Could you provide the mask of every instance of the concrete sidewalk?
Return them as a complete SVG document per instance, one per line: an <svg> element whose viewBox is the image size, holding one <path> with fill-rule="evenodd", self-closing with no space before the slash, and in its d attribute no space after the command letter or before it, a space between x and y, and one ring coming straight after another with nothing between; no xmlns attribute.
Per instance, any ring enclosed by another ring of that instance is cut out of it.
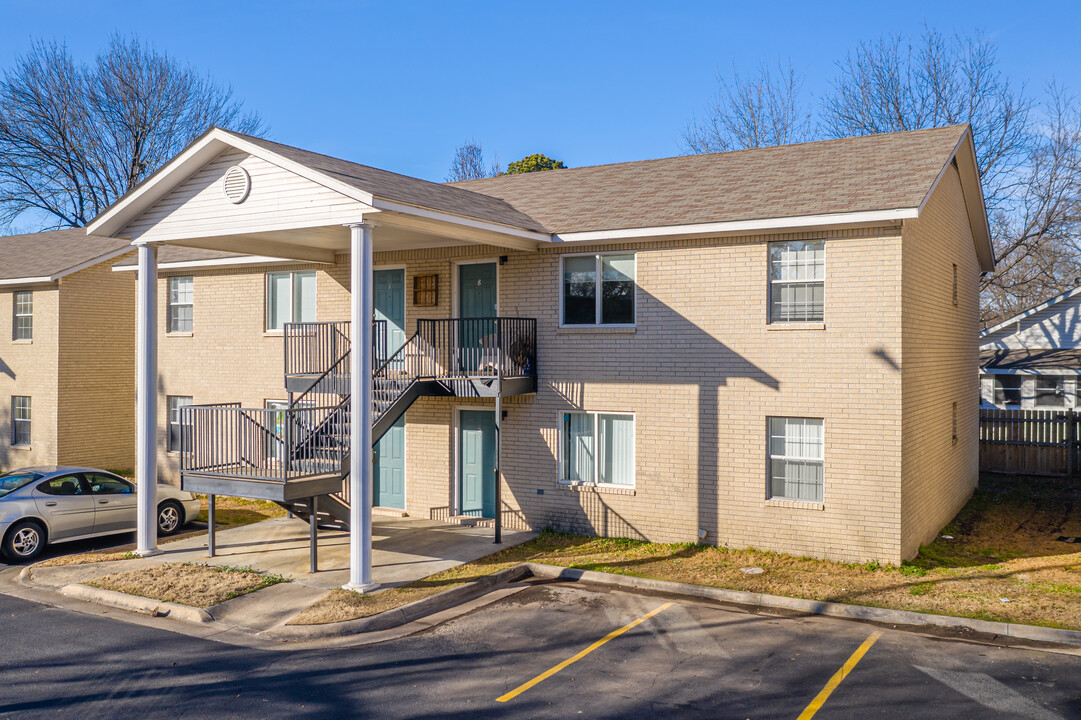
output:
<svg viewBox="0 0 1081 720"><path fill-rule="evenodd" d="M65 566L33 567L30 580L34 586L60 591L64 587L113 573L164 563L192 562L253 568L260 571L282 575L293 580L218 604L213 609L214 620L239 629L258 633L283 624L332 589L343 586L349 579L349 535L347 531L321 529L318 536L320 573L309 573L308 523L296 518L278 518L217 532L215 558L207 558L205 534L162 545L163 553L154 557ZM503 531L503 544L494 545L491 529L448 524L435 521L410 518L374 517L373 522L373 578L383 589L407 584L449 568L533 539L535 532Z"/></svg>

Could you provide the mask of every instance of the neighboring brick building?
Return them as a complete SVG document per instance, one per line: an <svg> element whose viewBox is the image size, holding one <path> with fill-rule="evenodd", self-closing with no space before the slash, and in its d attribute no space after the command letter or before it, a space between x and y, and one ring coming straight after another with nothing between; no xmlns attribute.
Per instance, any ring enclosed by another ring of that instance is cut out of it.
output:
<svg viewBox="0 0 1081 720"><path fill-rule="evenodd" d="M134 461L134 283L110 271L113 260L133 251L127 242L88 236L81 228L0 238L0 343L4 348L0 355L0 466L5 470L32 465L76 464L130 471Z"/></svg>
<svg viewBox="0 0 1081 720"><path fill-rule="evenodd" d="M417 320L495 316L536 320L535 354L527 364L537 390L503 398L501 468L502 523L664 541L697 541L854 561L899 562L914 555L961 507L976 485L978 470L977 365L978 277L993 261L968 126L755 150L492 178L449 186L421 181L217 130L162 172L161 187L93 223L90 230L163 245L159 257L158 473L177 482L180 406L228 402L256 409L287 403L281 322L349 320L351 259L337 226L359 215L374 222L375 311L407 344L438 351ZM494 400L447 383L441 392L422 394L378 445L374 501L381 509L428 517L493 514L486 483L486 434ZM221 182L240 167L249 183L238 202ZM462 322L451 329L451 353L468 350ZM289 228L280 208L289 206L304 216Z"/></svg>

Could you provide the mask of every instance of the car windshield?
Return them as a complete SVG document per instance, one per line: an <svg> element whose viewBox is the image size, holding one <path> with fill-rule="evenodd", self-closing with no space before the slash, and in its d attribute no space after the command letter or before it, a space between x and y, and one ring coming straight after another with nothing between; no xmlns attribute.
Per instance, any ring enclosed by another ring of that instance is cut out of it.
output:
<svg viewBox="0 0 1081 720"><path fill-rule="evenodd" d="M12 492L28 484L44 477L41 473L37 473L21 471L13 471L0 475L0 497L3 497Z"/></svg>

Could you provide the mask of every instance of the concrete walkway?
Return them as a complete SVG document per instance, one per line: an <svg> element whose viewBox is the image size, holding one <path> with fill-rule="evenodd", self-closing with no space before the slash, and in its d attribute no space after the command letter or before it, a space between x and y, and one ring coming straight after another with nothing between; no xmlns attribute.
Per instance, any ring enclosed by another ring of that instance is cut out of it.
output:
<svg viewBox="0 0 1081 720"><path fill-rule="evenodd" d="M309 573L308 523L296 518L277 518L217 532L215 558L207 558L205 534L161 545L162 554L150 557L68 566L35 567L32 571L32 585L56 590L109 574L169 562L192 562L245 567L289 577L293 582L275 585L215 606L214 618L230 626L259 632L281 624L323 596L328 590L342 586L349 580L349 535L346 531L319 529L319 573ZM448 524L428 519L373 517L373 579L384 588L399 586L534 538L535 532L503 531L503 543L495 546L491 529Z"/></svg>

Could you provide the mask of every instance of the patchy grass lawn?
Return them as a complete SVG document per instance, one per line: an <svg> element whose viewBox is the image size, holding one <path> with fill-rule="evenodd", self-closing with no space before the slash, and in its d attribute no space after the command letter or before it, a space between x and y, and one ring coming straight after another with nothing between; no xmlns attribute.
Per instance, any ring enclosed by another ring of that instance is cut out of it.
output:
<svg viewBox="0 0 1081 720"><path fill-rule="evenodd" d="M546 531L533 541L437 574L409 585L367 595L337 589L291 620L291 624L317 624L370 616L528 560L556 565L778 595L1081 630L1081 546L1055 541L1058 536L1081 536L1081 490L1064 480L986 475L981 478L981 488L941 535L932 544L922 547L918 557L901 567L836 563L754 550L734 550L694 544L658 544L622 539L601 539ZM763 574L747 575L740 567L763 567Z"/></svg>
<svg viewBox="0 0 1081 720"><path fill-rule="evenodd" d="M239 568L191 563L163 563L139 569L104 576L84 583L91 586L148 598L202 608L206 608L236 597L289 580L279 575L261 573L250 568Z"/></svg>
<svg viewBox="0 0 1081 720"><path fill-rule="evenodd" d="M268 501L218 496L216 500L215 520L217 529L221 530L253 523L275 517L283 517L287 511L277 505ZM135 543L108 549L55 557L36 564L41 567L75 565L134 558ZM202 508L195 522L203 523L204 527L181 532L166 538L159 538L159 546L205 533L205 524L208 520L208 504L206 495L198 495L202 503Z"/></svg>

